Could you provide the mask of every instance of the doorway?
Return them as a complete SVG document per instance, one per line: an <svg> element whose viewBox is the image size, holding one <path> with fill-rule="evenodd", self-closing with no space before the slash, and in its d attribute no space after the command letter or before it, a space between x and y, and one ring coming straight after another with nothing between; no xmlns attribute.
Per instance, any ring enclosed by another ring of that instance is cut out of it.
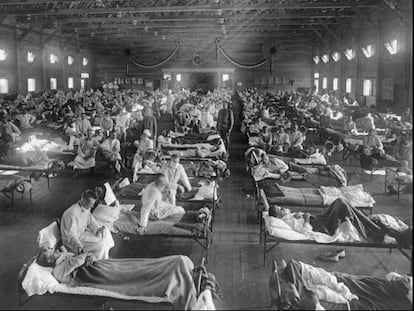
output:
<svg viewBox="0 0 414 311"><path fill-rule="evenodd" d="M185 87L191 90L189 91L197 91L201 93L206 93L209 91L213 91L218 86L217 75L216 73L206 72L191 72L190 71L187 82L189 84Z"/></svg>

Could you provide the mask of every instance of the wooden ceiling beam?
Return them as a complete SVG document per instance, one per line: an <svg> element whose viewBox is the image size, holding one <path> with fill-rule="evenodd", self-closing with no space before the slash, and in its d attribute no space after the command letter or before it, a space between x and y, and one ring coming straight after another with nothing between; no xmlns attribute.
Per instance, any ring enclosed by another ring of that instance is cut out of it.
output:
<svg viewBox="0 0 414 311"><path fill-rule="evenodd" d="M56 28L58 29L56 29L43 40L43 44L46 44L55 37L56 37L56 36L59 32L60 29Z"/></svg>
<svg viewBox="0 0 414 311"><path fill-rule="evenodd" d="M188 23L164 24L148 24L144 25L120 24L105 23L100 25L92 24L87 25L79 24L75 24L70 26L66 25L61 29L71 30L76 28L78 29L82 29L83 32L87 32L92 30L107 29L111 28L114 29L118 29L122 26L122 29L130 29L142 30L148 28L152 29L167 28L169 29L174 28L193 28L191 29L221 27L223 24L226 28L229 27L239 27L239 24L226 24L198 23ZM298 26L305 27L311 25L338 25L338 22L332 22L314 21L316 22L302 23L286 22L276 23L272 22L268 23L253 23L249 24L249 28L252 27L271 27Z"/></svg>
<svg viewBox="0 0 414 311"><path fill-rule="evenodd" d="M326 24L322 24L322 25L329 33L334 39L337 43L340 43L341 42L341 38L338 37L340 36L337 36L333 30L327 25Z"/></svg>
<svg viewBox="0 0 414 311"><path fill-rule="evenodd" d="M32 23L34 24L31 24L28 28L23 31L23 33L18 36L16 40L17 42L18 43L19 43L24 40L25 37L31 32L35 29L36 25L36 23Z"/></svg>
<svg viewBox="0 0 414 311"><path fill-rule="evenodd" d="M371 26L375 28L377 28L378 23L376 21L372 20L370 16L367 14L361 11L358 7L354 6L352 9L362 21L368 21Z"/></svg>
<svg viewBox="0 0 414 311"><path fill-rule="evenodd" d="M351 27L351 23L349 22L345 22L339 17L335 17L335 18L338 22L340 24L340 28L344 31L348 31L352 33L352 35L356 36L358 35L356 31Z"/></svg>
<svg viewBox="0 0 414 311"><path fill-rule="evenodd" d="M60 15L83 14L100 14L120 12L123 13L134 13L183 12L217 12L220 10L221 12L228 11L243 11L258 10L258 11L290 9L349 9L353 7L373 7L377 6L377 1L369 0L360 1L356 2L347 0L340 0L336 2L331 1L319 2L309 2L305 3L301 2L291 2L282 4L278 2L270 3L264 3L259 5L255 4L231 5L203 5L169 6L131 7L109 8L74 9L35 10L26 10L22 9L18 10L11 10L6 8L4 13L8 15L25 15L29 14L34 15Z"/></svg>
<svg viewBox="0 0 414 311"><path fill-rule="evenodd" d="M221 17L209 15L199 16L192 15L190 16L170 16L162 17L124 16L120 18L115 16L111 17L68 17L57 18L50 20L55 20L62 24L79 23L87 22L88 23L103 22L107 23L116 22L131 22L136 21L137 23L142 22L160 22L202 20L204 21L209 20L214 20L218 21ZM355 14L352 12L347 14L341 13L337 14L333 13L302 13L276 14L272 13L265 16L247 16L243 18L237 16L231 17L222 17L225 22L237 22L249 20L251 18L255 20L267 20L274 21L277 19L306 19L310 18L317 19L323 19L334 18L336 15L345 18L354 18Z"/></svg>
<svg viewBox="0 0 414 311"><path fill-rule="evenodd" d="M405 19L405 17L403 13L397 8L397 4L396 1L390 0L382 0L389 9L395 13L400 20L400 22L403 22Z"/></svg>
<svg viewBox="0 0 414 311"><path fill-rule="evenodd" d="M6 5L4 6L13 5L29 5L44 4L57 3L57 1L45 0L24 0L26 1L18 0L1 0L1 5ZM73 0L59 0L59 2L73 2Z"/></svg>
<svg viewBox="0 0 414 311"><path fill-rule="evenodd" d="M319 31L315 29L312 29L314 33L318 36L321 41L324 42L325 45L329 46L329 42L325 39Z"/></svg>

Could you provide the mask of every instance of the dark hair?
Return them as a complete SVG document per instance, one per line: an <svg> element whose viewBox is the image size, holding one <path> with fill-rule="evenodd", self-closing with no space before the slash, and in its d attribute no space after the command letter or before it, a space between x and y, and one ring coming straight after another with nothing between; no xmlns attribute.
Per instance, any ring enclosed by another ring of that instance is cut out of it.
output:
<svg viewBox="0 0 414 311"><path fill-rule="evenodd" d="M161 173L157 174L154 181L155 185L159 185L161 182L162 178L165 178L165 175Z"/></svg>
<svg viewBox="0 0 414 311"><path fill-rule="evenodd" d="M181 159L180 158L178 154L173 154L170 159L170 161L177 159Z"/></svg>
<svg viewBox="0 0 414 311"><path fill-rule="evenodd" d="M274 205L273 205L269 207L269 216L277 217L278 213L278 207L277 207Z"/></svg>
<svg viewBox="0 0 414 311"><path fill-rule="evenodd" d="M51 267L54 265L50 263L49 262L45 254L45 248L41 248L38 252L38 253L36 257L36 263L41 266L46 267Z"/></svg>
<svg viewBox="0 0 414 311"><path fill-rule="evenodd" d="M95 191L89 189L85 191L81 194L81 199L84 200L91 200L91 199L95 200L97 199L97 195L96 195Z"/></svg>

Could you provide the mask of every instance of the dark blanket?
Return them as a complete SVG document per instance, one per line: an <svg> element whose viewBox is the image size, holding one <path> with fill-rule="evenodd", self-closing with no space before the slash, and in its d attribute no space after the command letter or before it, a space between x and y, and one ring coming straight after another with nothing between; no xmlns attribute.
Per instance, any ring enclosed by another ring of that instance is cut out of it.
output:
<svg viewBox="0 0 414 311"><path fill-rule="evenodd" d="M351 310L412 310L412 305L406 296L408 291L402 283L398 282L388 282L385 278L366 276L359 276L347 274L345 273L335 272L333 273L337 278L338 282L342 282L350 289L352 293L358 296L360 300L352 300L350 303Z"/></svg>
<svg viewBox="0 0 414 311"><path fill-rule="evenodd" d="M350 303L351 310L412 310L412 305L406 296L408 291L402 283L396 282L388 282L385 278L366 276L360 276L337 272L331 273L336 276L338 282L343 282L350 290L355 295L359 297L359 300L352 300ZM300 261L290 260L284 270L280 275L281 293L281 306L285 307L290 304L290 309L308 310L315 309L311 299L311 293L306 287L305 281L303 280ZM327 310L347 310L347 306L343 304L334 304L321 301L322 306ZM288 283L293 284L295 288L290 287Z"/></svg>
<svg viewBox="0 0 414 311"><path fill-rule="evenodd" d="M136 182L138 183L131 184L127 186L120 189L115 195L121 202L126 203L125 200L130 201L132 199L134 204L140 205L141 195L138 194L148 185L140 182ZM196 195L197 191L195 188L194 190L177 195L176 201L176 205L182 206L186 209L194 210L198 206L197 202L204 202L206 206L210 207L212 205L208 204L213 201L208 199L204 200L190 200ZM198 186L197 183L203 178L197 178L195 179L189 178L191 185L194 187ZM149 176L148 174L143 176ZM145 180L148 177L144 177Z"/></svg>
<svg viewBox="0 0 414 311"><path fill-rule="evenodd" d="M330 235L334 234L339 224L345 221L346 216L350 218L351 222L362 236L369 241L381 243L384 239L384 237L387 232L382 228L369 219L369 217L359 210L353 207L343 199L337 199L331 204L323 214L311 216L310 221L314 231L326 233Z"/></svg>
<svg viewBox="0 0 414 311"><path fill-rule="evenodd" d="M205 233L206 224L198 221L197 219L198 211L186 211L185 214L172 215L162 220L149 220L145 234L148 235L195 236L204 237ZM119 219L114 222L113 227L115 232L119 232L131 234L137 234L137 230L139 226L140 213L139 209L136 211L120 211Z"/></svg>
<svg viewBox="0 0 414 311"><path fill-rule="evenodd" d="M196 291L192 276L192 271L194 266L191 260L185 256L165 256L167 257L155 258L113 259L96 261L90 266L83 266L77 269L74 278L74 282L76 286L86 286L116 292L121 294L140 298L145 301L157 303L158 302L170 302L177 309L183 309L187 310L192 308L196 301Z"/></svg>
<svg viewBox="0 0 414 311"><path fill-rule="evenodd" d="M276 183L275 184L274 180L269 179L265 179L263 180L258 182L258 184L259 188L263 189L268 199L270 198L284 196L284 194L280 189Z"/></svg>

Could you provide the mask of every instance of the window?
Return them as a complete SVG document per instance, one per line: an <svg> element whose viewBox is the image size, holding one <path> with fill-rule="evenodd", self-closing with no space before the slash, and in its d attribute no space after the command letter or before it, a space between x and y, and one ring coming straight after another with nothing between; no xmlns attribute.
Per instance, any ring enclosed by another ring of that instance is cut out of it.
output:
<svg viewBox="0 0 414 311"><path fill-rule="evenodd" d="M366 58L369 58L373 56L374 54L374 49L372 45L370 44L366 45L368 46L362 48L362 51Z"/></svg>
<svg viewBox="0 0 414 311"><path fill-rule="evenodd" d="M328 80L327 77L323 77L322 82L322 89L327 89L328 84Z"/></svg>
<svg viewBox="0 0 414 311"><path fill-rule="evenodd" d="M86 79L90 78L89 77L89 73L81 73L81 78Z"/></svg>
<svg viewBox="0 0 414 311"><path fill-rule="evenodd" d="M222 81L225 82L229 80L229 74L223 74L222 77Z"/></svg>
<svg viewBox="0 0 414 311"><path fill-rule="evenodd" d="M321 60L322 58L323 63L327 63L329 60L329 56L327 54L323 54L325 55L322 55Z"/></svg>
<svg viewBox="0 0 414 311"><path fill-rule="evenodd" d="M81 79L81 89L84 90L85 86L85 80L83 79Z"/></svg>
<svg viewBox="0 0 414 311"><path fill-rule="evenodd" d="M56 90L57 88L57 79L55 78L50 78L50 89L52 90Z"/></svg>
<svg viewBox="0 0 414 311"><path fill-rule="evenodd" d="M314 79L315 92L318 93L319 91L319 79Z"/></svg>
<svg viewBox="0 0 414 311"><path fill-rule="evenodd" d="M395 39L388 42L386 42L384 43L386 48L388 52L392 55L396 54L398 51L398 41Z"/></svg>
<svg viewBox="0 0 414 311"><path fill-rule="evenodd" d="M67 57L67 63L69 66L73 64L74 60L74 57L69 55Z"/></svg>
<svg viewBox="0 0 414 311"><path fill-rule="evenodd" d="M171 73L164 73L163 75L163 79L166 80L170 81L171 79Z"/></svg>
<svg viewBox="0 0 414 311"><path fill-rule="evenodd" d="M52 54L50 54L50 63L53 64L57 63L58 61L58 57L56 55Z"/></svg>
<svg viewBox="0 0 414 311"><path fill-rule="evenodd" d="M313 59L314 63L317 64L318 64L320 60L319 56L314 56Z"/></svg>
<svg viewBox="0 0 414 311"><path fill-rule="evenodd" d="M35 58L35 56L33 52L29 51L27 53L27 62L32 63L34 62Z"/></svg>
<svg viewBox="0 0 414 311"><path fill-rule="evenodd" d="M355 56L355 52L351 47L350 49L346 49L344 52L344 54L348 60L352 60Z"/></svg>
<svg viewBox="0 0 414 311"><path fill-rule="evenodd" d="M351 93L352 91L352 80L351 78L347 78L346 81L346 86L345 84L346 89L346 93Z"/></svg>
<svg viewBox="0 0 414 311"><path fill-rule="evenodd" d="M331 58L335 61L333 62L338 62L340 60L340 56L339 52L333 52L331 56L333 57Z"/></svg>
<svg viewBox="0 0 414 311"><path fill-rule="evenodd" d="M181 78L181 74L176 74L176 81L179 82L180 82L182 77Z"/></svg>
<svg viewBox="0 0 414 311"><path fill-rule="evenodd" d="M73 89L74 87L74 78L72 77L68 77L68 83L67 81L68 85L68 89Z"/></svg>
<svg viewBox="0 0 414 311"><path fill-rule="evenodd" d="M36 80L33 78L28 78L27 81L27 90L28 92L32 92L36 91Z"/></svg>
<svg viewBox="0 0 414 311"><path fill-rule="evenodd" d="M83 56L82 62L83 66L86 66L88 64L89 60L88 58L84 57Z"/></svg>
<svg viewBox="0 0 414 311"><path fill-rule="evenodd" d="M314 78L318 79L319 77L319 73L317 72L314 73Z"/></svg>
<svg viewBox="0 0 414 311"><path fill-rule="evenodd" d="M334 79L333 77L333 90L336 91L338 90L339 82L339 78L335 77Z"/></svg>
<svg viewBox="0 0 414 311"><path fill-rule="evenodd" d="M2 78L0 78L0 94L7 94L9 91L8 79Z"/></svg>
<svg viewBox="0 0 414 311"><path fill-rule="evenodd" d="M363 95L366 96L373 96L374 94L374 80L372 79L364 79L363 82Z"/></svg>
<svg viewBox="0 0 414 311"><path fill-rule="evenodd" d="M0 49L0 61L4 61L7 57L8 54L5 49Z"/></svg>

